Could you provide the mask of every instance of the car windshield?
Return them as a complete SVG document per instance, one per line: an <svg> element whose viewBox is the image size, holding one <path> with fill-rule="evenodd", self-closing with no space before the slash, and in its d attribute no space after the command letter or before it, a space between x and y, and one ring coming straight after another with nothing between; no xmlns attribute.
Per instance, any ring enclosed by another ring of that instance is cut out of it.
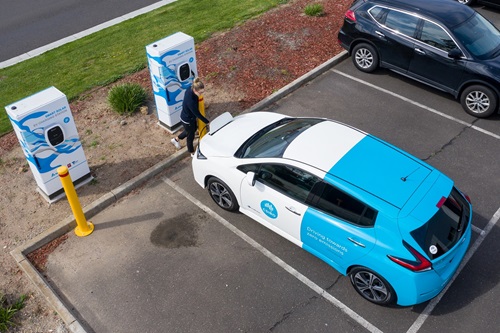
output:
<svg viewBox="0 0 500 333"><path fill-rule="evenodd" d="M456 37L469 52L475 57L482 60L488 59L497 56L500 52L500 33L496 27L479 14L475 13L471 18L452 29L452 31Z"/></svg>
<svg viewBox="0 0 500 333"><path fill-rule="evenodd" d="M298 135L307 129L316 124L323 121L323 119L299 118L285 118L268 126L256 133L241 146L236 153L234 157L244 158L281 157L288 146Z"/></svg>
<svg viewBox="0 0 500 333"><path fill-rule="evenodd" d="M466 200L457 189L453 188L452 192L429 222L410 233L413 237L431 259L436 259L450 250L459 240L467 228L470 217L470 207Z"/></svg>

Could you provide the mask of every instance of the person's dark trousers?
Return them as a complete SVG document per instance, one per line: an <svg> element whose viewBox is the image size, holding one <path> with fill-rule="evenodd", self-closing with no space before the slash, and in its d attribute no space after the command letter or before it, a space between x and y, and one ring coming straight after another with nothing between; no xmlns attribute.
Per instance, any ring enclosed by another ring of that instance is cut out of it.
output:
<svg viewBox="0 0 500 333"><path fill-rule="evenodd" d="M181 140L185 138L187 138L186 144L189 152L192 153L195 151L193 145L194 138L197 130L197 126L196 123L189 123L189 124L182 122L183 128L184 126L184 130L178 137L178 139Z"/></svg>

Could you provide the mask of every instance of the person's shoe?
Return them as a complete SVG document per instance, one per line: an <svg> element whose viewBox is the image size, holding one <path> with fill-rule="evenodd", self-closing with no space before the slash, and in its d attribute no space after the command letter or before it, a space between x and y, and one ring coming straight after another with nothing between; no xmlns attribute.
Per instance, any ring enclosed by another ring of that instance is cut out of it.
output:
<svg viewBox="0 0 500 333"><path fill-rule="evenodd" d="M181 146L179 142L174 138L173 139L172 137L171 142L176 148L177 149L181 149Z"/></svg>

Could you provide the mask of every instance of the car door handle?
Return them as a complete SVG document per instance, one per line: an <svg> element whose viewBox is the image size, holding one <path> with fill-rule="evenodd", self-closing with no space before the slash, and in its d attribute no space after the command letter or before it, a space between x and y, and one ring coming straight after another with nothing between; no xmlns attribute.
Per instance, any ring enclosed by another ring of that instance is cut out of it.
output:
<svg viewBox="0 0 500 333"><path fill-rule="evenodd" d="M355 244L364 248L366 247L365 245L349 237L348 236L348 240Z"/></svg>
<svg viewBox="0 0 500 333"><path fill-rule="evenodd" d="M415 48L415 50L414 48L415 52L421 55L425 55L426 54L425 51L419 48Z"/></svg>
<svg viewBox="0 0 500 333"><path fill-rule="evenodd" d="M381 38L385 38L385 35L382 33L378 31L375 31L375 33L377 36Z"/></svg>
<svg viewBox="0 0 500 333"><path fill-rule="evenodd" d="M295 208L293 207L289 207L285 206L286 209L294 214L299 215L297 216L301 216L301 213L297 212Z"/></svg>

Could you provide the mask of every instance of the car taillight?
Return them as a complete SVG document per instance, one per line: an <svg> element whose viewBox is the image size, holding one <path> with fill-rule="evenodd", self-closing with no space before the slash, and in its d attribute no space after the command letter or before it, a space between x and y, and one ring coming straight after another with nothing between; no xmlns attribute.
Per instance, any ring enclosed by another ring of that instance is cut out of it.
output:
<svg viewBox="0 0 500 333"><path fill-rule="evenodd" d="M415 272L420 272L432 269L432 263L423 256L417 251L404 241L403 240L403 245L409 250L411 254L415 257L416 261L413 261L396 257L389 255L388 256L389 259L403 267Z"/></svg>
<svg viewBox="0 0 500 333"><path fill-rule="evenodd" d="M345 14L345 18L349 19L351 21L356 22L356 19L354 11L353 11L349 9Z"/></svg>
<svg viewBox="0 0 500 333"><path fill-rule="evenodd" d="M443 196L438 202L436 205L436 206L439 210L445 202L446 202L447 198Z"/></svg>

